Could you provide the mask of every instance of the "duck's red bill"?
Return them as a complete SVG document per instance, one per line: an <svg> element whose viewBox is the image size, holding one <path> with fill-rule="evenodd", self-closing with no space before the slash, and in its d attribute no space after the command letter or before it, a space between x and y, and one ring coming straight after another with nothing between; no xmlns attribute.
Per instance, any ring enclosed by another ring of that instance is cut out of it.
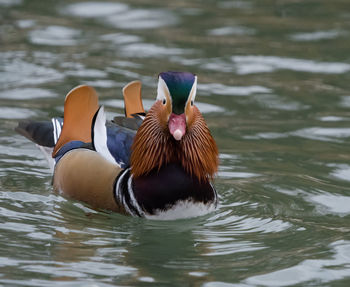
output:
<svg viewBox="0 0 350 287"><path fill-rule="evenodd" d="M184 135L186 131L186 117L184 113L180 115L179 115L172 113L170 116L168 124L169 130L170 132L177 141L181 140Z"/></svg>

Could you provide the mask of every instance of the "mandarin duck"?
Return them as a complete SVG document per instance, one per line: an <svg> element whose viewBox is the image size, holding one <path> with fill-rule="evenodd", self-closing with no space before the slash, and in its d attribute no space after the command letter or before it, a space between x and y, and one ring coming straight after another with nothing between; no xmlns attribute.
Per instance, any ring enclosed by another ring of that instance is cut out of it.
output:
<svg viewBox="0 0 350 287"><path fill-rule="evenodd" d="M45 122L27 120L20 122L16 130L39 146L45 153L52 152L49 157L53 167L53 189L60 194L87 203L93 208L109 210L128 215L150 218L165 219L172 219L203 215L215 209L217 202L217 193L211 182L218 168L218 152L216 144L203 117L194 102L197 88L197 76L186 72L164 72L159 74L156 101L145 115L141 97L141 83L137 81L129 83L123 90L125 109L125 117L116 117L111 121L106 121L103 105L98 107L98 97L95 90L88 86L78 86L67 94L64 105L64 117Z"/></svg>

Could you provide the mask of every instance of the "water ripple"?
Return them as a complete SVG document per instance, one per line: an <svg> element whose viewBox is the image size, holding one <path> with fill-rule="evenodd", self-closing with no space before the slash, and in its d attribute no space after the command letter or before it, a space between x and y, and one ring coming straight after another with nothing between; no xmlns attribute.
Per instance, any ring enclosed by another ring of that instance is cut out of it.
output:
<svg viewBox="0 0 350 287"><path fill-rule="evenodd" d="M13 89L7 90L0 92L0 99L21 100L28 100L42 98L52 98L57 96L57 94L49 90L40 88L16 88L18 89Z"/></svg>
<svg viewBox="0 0 350 287"><path fill-rule="evenodd" d="M38 115L38 112L33 110L23 108L13 107L15 108L9 107L0 107L0 119L24 119L34 117Z"/></svg>
<svg viewBox="0 0 350 287"><path fill-rule="evenodd" d="M108 41L116 45L128 44L137 42L141 42L142 38L138 36L121 33L115 33L113 34L107 34L100 36L100 39L104 41Z"/></svg>
<svg viewBox="0 0 350 287"><path fill-rule="evenodd" d="M158 9L132 9L127 5L122 3L102 2L82 2L80 3L68 5L64 11L72 15L87 18L101 18L102 21L114 27L122 29L149 29L173 25L177 23L177 18L170 11Z"/></svg>
<svg viewBox="0 0 350 287"><path fill-rule="evenodd" d="M232 56L230 61L223 58L197 59L195 62L191 61L181 61L185 65L189 65L200 64L203 69L211 70L221 72L231 73L235 72L240 75L259 73L268 73L275 72L279 70L287 70L299 72L317 73L324 74L341 74L350 71L350 64L338 62L321 62L312 60L304 59L290 58L274 56L261 56L249 55L247 56Z"/></svg>
<svg viewBox="0 0 350 287"><path fill-rule="evenodd" d="M210 251L204 254L204 255L209 256L220 256L233 254L243 252L250 252L264 249L267 248L258 243L247 241L239 240L241 241L233 241L229 243L223 244L223 243L212 245L207 246L207 248L212 251Z"/></svg>
<svg viewBox="0 0 350 287"><path fill-rule="evenodd" d="M334 167L335 167L335 169L330 175L342 180L349 181L350 181L350 165L344 164L330 164L327 166Z"/></svg>
<svg viewBox="0 0 350 287"><path fill-rule="evenodd" d="M348 196L333 194L325 192L322 192L324 193L313 195L308 197L308 200L315 203L320 207L319 210L322 213L326 214L331 213L343 216L349 215L350 213L350 196Z"/></svg>
<svg viewBox="0 0 350 287"><path fill-rule="evenodd" d="M129 10L117 15L111 15L106 17L105 20L106 22L114 27L122 29L133 29L131 30L140 29L152 29L177 24L177 18L169 11L165 10L137 9L132 9L134 10Z"/></svg>
<svg viewBox="0 0 350 287"><path fill-rule="evenodd" d="M78 36L80 36L81 32L79 30L61 26L49 26L42 29L34 30L29 33L29 40L34 44L42 45L57 46L69 46L76 45Z"/></svg>
<svg viewBox="0 0 350 287"><path fill-rule="evenodd" d="M316 41L328 39L333 39L344 35L345 33L344 31L336 30L330 30L326 31L317 31L305 33L295 33L290 36L291 39L295 41Z"/></svg>
<svg viewBox="0 0 350 287"><path fill-rule="evenodd" d="M212 29L208 31L208 34L212 36L219 36L238 35L254 35L256 31L254 29L242 26L227 26L223 27Z"/></svg>
<svg viewBox="0 0 350 287"><path fill-rule="evenodd" d="M278 70L288 70L300 72L318 73L325 74L341 74L350 71L350 64L342 63L338 62L319 62L311 60L302 59L288 58L273 56L233 56L232 59L236 73L244 75L244 74L259 73L274 72Z"/></svg>
<svg viewBox="0 0 350 287"><path fill-rule="evenodd" d="M100 70L94 69L90 69L84 68L82 69L69 71L65 71L65 74L71 76L82 78L104 78L108 75L106 72Z"/></svg>
<svg viewBox="0 0 350 287"><path fill-rule="evenodd" d="M119 48L119 49L123 56L128 57L146 58L153 57L158 58L163 57L167 57L177 55L181 55L191 52L188 50L186 50L178 48L164 47L159 45L147 43L133 43L125 45L124 45Z"/></svg>
<svg viewBox="0 0 350 287"><path fill-rule="evenodd" d="M350 118L335 116L324 116L319 118L320 121L329 122L333 122L348 121L349 119Z"/></svg>
<svg viewBox="0 0 350 287"><path fill-rule="evenodd" d="M309 108L309 106L301 104L300 102L290 100L290 99L280 96L272 94L261 94L257 96L254 96L254 100L256 100L261 106L273 109L288 111L298 111Z"/></svg>
<svg viewBox="0 0 350 287"><path fill-rule="evenodd" d="M15 6L16 5L20 5L22 2L22 0L0 0L0 6L7 7Z"/></svg>
<svg viewBox="0 0 350 287"><path fill-rule="evenodd" d="M270 93L271 89L261 86L254 85L252 86L228 86L223 84L217 83L210 83L206 84L199 84L198 87L199 91L200 91L205 95L223 95L242 96L246 96L259 93Z"/></svg>
<svg viewBox="0 0 350 287"><path fill-rule="evenodd" d="M67 6L65 10L66 12L67 10L69 14L76 16L87 18L89 18L104 17L109 15L116 14L126 11L128 9L128 5L122 3L104 2L79 2L81 3L72 4Z"/></svg>
<svg viewBox="0 0 350 287"><path fill-rule="evenodd" d="M263 286L287 286L299 284L314 280L324 283L348 277L350 273L350 242L345 240L334 241L329 247L335 254L329 259L309 259L301 262L294 266L269 273L250 277L244 281L248 284Z"/></svg>
<svg viewBox="0 0 350 287"><path fill-rule="evenodd" d="M242 172L226 171L219 171L218 173L218 177L223 178L248 178L260 176L259 174L246 172Z"/></svg>
<svg viewBox="0 0 350 287"><path fill-rule="evenodd" d="M35 85L50 82L54 82L61 81L65 76L52 68L47 67L27 62L22 59L25 54L21 52L9 52L1 53L0 51L0 60L2 61L2 65L0 68L0 85L4 88L10 88L22 86L27 85Z"/></svg>
<svg viewBox="0 0 350 287"><path fill-rule="evenodd" d="M15 23L17 24L19 28L24 29L26 29L34 27L36 22L35 20L27 19L23 20L19 20Z"/></svg>
<svg viewBox="0 0 350 287"><path fill-rule="evenodd" d="M339 139L346 138L350 137L350 128L334 128L314 127L310 127L312 128L307 128L295 131L290 133L292 135L301 137L314 140L327 141L340 142Z"/></svg>

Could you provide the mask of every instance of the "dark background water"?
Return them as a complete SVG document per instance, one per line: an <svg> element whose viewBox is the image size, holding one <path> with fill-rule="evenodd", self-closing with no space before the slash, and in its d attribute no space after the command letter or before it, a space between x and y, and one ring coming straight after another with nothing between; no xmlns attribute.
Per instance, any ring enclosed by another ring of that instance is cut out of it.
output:
<svg viewBox="0 0 350 287"><path fill-rule="evenodd" d="M0 0L0 286L201 286L205 287L290 286L350 286L350 4L348 0L322 1L269 0L225 1L144 1L106 2L15 0ZM34 145L14 132L18 120L27 118L46 119L62 113L65 94L76 85L86 83L95 87L110 116L122 112L121 87L131 80L140 79L143 83L143 94L148 108L154 100L158 73L166 70L187 70L197 74L199 83L197 101L218 144L220 151L220 169L215 184L220 196L220 205L217 211L204 217L168 222L150 221L92 210L87 206L52 193L51 174L44 157Z"/></svg>

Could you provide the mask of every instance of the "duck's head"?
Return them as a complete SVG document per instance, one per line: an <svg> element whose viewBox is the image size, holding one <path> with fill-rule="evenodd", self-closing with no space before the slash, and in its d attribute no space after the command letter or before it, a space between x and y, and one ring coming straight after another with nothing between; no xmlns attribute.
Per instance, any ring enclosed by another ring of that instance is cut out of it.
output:
<svg viewBox="0 0 350 287"><path fill-rule="evenodd" d="M162 125L168 128L170 133L176 141L180 141L186 133L186 129L191 127L193 120L193 109L197 86L197 76L191 73L185 72L174 72L171 71L167 72L163 72L159 74L157 94L157 99L161 104L159 107L161 110L159 114Z"/></svg>
<svg viewBox="0 0 350 287"><path fill-rule="evenodd" d="M218 152L216 144L199 110L194 103L196 95L197 77L193 74L186 72L164 72L159 74L157 94L157 100L147 114L135 137L132 148L131 160L132 174L136 177L146 174L154 168L158 167L158 169L163 165L172 162L181 164L185 171L203 181L208 180L213 177L217 170L218 164Z"/></svg>

